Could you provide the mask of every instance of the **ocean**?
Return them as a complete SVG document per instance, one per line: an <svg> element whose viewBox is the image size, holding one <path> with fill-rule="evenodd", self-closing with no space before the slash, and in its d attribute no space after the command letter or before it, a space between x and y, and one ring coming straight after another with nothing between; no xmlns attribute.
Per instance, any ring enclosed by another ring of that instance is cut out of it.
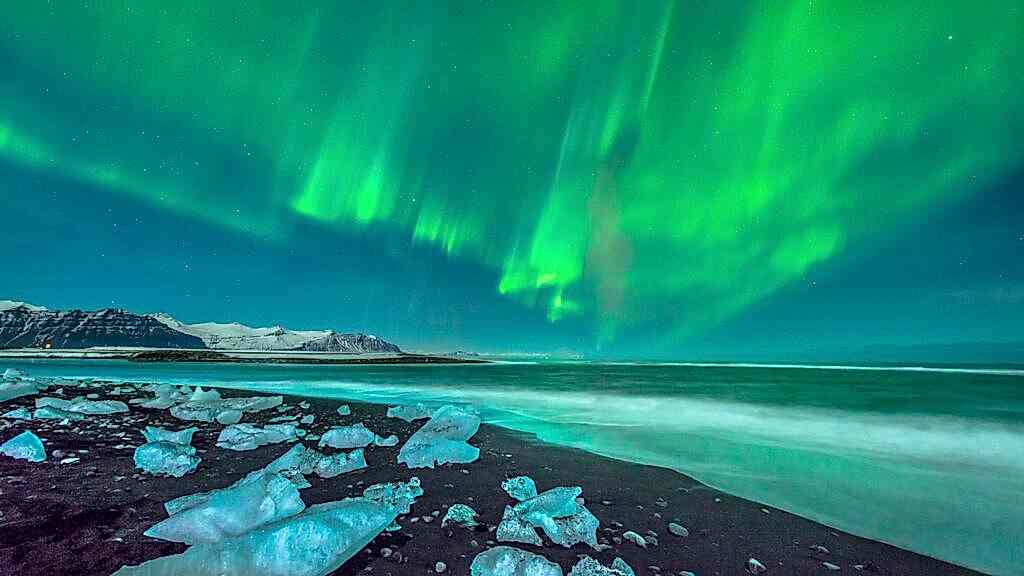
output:
<svg viewBox="0 0 1024 576"><path fill-rule="evenodd" d="M60 376L204 385L381 403L469 403L475 405L488 423L538 435L541 440L630 461L671 468L727 492L777 507L844 530L993 574L1024 574L1024 371L1004 368L878 368L619 363L513 363L484 365L326 366L223 364L149 364L101 360L3 360L0 369L13 366L35 376Z"/></svg>

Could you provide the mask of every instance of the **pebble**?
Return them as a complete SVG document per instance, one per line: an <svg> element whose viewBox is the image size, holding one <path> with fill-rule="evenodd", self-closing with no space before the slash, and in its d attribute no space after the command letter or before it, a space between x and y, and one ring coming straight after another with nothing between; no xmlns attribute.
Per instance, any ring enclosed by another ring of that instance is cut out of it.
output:
<svg viewBox="0 0 1024 576"><path fill-rule="evenodd" d="M622 538L635 544L646 549L647 543L645 538L639 534L633 531L628 531L622 534Z"/></svg>
<svg viewBox="0 0 1024 576"><path fill-rule="evenodd" d="M436 573L444 573L447 568L446 564L443 562L438 561L435 565L434 569Z"/></svg>
<svg viewBox="0 0 1024 576"><path fill-rule="evenodd" d="M750 574L756 575L761 574L767 571L767 569L761 562L754 558L750 558L746 563L745 567L746 571Z"/></svg>
<svg viewBox="0 0 1024 576"><path fill-rule="evenodd" d="M828 562L822 562L822 566L828 570L833 571L837 571L841 569L838 565Z"/></svg>
<svg viewBox="0 0 1024 576"><path fill-rule="evenodd" d="M829 549L821 545L814 545L810 547L811 550L824 554L828 554L830 553Z"/></svg>
<svg viewBox="0 0 1024 576"><path fill-rule="evenodd" d="M669 532L676 536L681 537L685 537L689 536L689 532L687 528L675 522L668 523L668 528Z"/></svg>
<svg viewBox="0 0 1024 576"><path fill-rule="evenodd" d="M390 548L383 548L380 550L380 554L383 558L387 558L391 556L392 556L393 552Z"/></svg>

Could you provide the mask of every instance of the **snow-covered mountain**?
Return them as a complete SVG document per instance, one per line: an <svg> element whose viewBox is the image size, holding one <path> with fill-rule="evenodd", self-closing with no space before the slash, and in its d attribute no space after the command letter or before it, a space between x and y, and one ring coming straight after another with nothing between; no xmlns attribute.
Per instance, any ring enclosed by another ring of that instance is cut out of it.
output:
<svg viewBox="0 0 1024 576"><path fill-rule="evenodd" d="M371 335L359 334L340 334L330 330L320 331L299 331L289 330L279 326L255 328L237 323L207 323L185 324L166 314L158 313L149 316L170 328L200 338L210 349L234 350L287 351L291 350L354 353L399 353L400 349L396 345Z"/></svg>
<svg viewBox="0 0 1024 576"><path fill-rule="evenodd" d="M43 311L48 310L44 307L37 306L23 302L7 300L0 300L0 312L11 310L15 308L23 307L30 311Z"/></svg>

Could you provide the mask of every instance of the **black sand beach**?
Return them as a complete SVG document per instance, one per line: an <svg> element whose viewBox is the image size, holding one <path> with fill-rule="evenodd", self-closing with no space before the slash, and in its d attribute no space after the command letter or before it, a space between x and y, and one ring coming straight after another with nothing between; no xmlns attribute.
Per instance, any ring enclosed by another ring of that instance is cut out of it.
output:
<svg viewBox="0 0 1024 576"><path fill-rule="evenodd" d="M493 531L510 499L499 487L503 478L528 474L542 491L555 486L581 486L589 509L600 519L599 540L613 547L600 553L580 543L569 550L546 541L545 547L511 544L543 555L569 572L580 554L588 554L606 565L619 555L640 575L679 574L686 570L700 576L744 574L748 558L757 558L771 574L965 575L978 573L881 543L846 534L803 518L722 493L669 469L638 465L538 442L533 438L485 424L469 442L481 448L481 458L472 464L410 470L395 461L400 446L425 420L409 423L385 416L386 406L351 403L352 415L340 417L335 411L340 402L285 396L286 406L308 401L309 409L296 408L286 414L315 414L315 423L301 426L311 434L321 434L331 426L361 422L380 435L398 434L399 446L366 449L368 468L329 479L310 476L311 487L300 492L307 505L359 495L367 485L419 476L424 490L409 516L400 517L401 531L382 534L333 574L342 575L367 574L395 575L435 573L436 562L446 563L445 574L468 575L473 556L496 544ZM285 452L291 445L277 444L239 453L213 446L222 425L180 421L165 411L131 406L131 413L95 416L65 425L53 420L20 421L0 418L0 442L30 429L45 442L47 461L32 463L0 456L0 573L22 575L108 575L123 566L182 551L186 546L142 536L146 529L166 517L162 503L179 496L225 487ZM203 459L196 471L181 478L151 477L134 468L133 449L142 443L141 430L148 424L177 430L195 424L200 430L192 441ZM479 513L477 530L441 526L440 517L454 503L466 503ZM111 385L96 384L92 390L54 386L40 395L69 398L90 393L121 401L150 394L110 396ZM620 538L628 529L655 540L643 548ZM0 403L1 411L33 406L35 395ZM245 416L245 422L264 423L282 413L272 410ZM666 526L673 521L689 529L688 537L673 536ZM61 458L78 457L77 463L59 464ZM223 396L252 395L227 390Z"/></svg>

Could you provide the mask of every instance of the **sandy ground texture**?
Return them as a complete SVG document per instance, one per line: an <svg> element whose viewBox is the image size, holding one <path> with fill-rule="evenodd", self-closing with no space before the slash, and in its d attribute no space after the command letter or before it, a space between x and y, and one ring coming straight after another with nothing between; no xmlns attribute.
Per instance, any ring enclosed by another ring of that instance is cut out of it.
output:
<svg viewBox="0 0 1024 576"><path fill-rule="evenodd" d="M367 447L368 468L329 479L309 476L312 487L300 491L307 506L359 495L367 485L419 477L425 493L414 503L411 514L399 517L400 531L382 534L332 574L434 574L442 561L445 574L468 575L473 556L494 545L494 530L511 499L499 488L502 479L523 474L532 477L541 491L557 486L581 486L588 508L600 519L599 540L612 548L598 553L581 543L568 550L545 539L545 547L515 544L560 564L566 575L582 553L608 564L619 555L641 576L693 573L699 576L745 575L748 559L755 558L767 568L764 574L855 574L940 576L975 572L881 543L843 533L801 517L725 494L669 469L634 464L542 443L530 437L485 424L470 442L481 449L480 459L470 464L411 470L395 462L400 446L425 420L409 423L385 416L386 406L351 403L352 415L338 416L339 402L285 396L286 414L316 415L315 423L301 426L311 434L321 434L332 426L362 422L379 435L397 434L401 441L396 447ZM227 486L285 452L291 445L277 444L239 453L214 446L222 425L179 421L164 410L131 407L130 413L96 416L70 423L0 419L0 442L31 429L43 440L49 458L38 464L0 456L0 573L22 575L107 575L124 565L184 551L187 546L142 536L146 529L166 517L162 504L175 497ZM147 424L177 430L192 425L201 428L192 441L203 460L194 472L182 478L148 476L134 467L133 449L143 442L141 431ZM90 389L55 385L39 395L69 398L87 393L116 400L153 396L140 392L112 395L120 384L84 382ZM477 529L440 526L448 505L466 503L479 513ZM35 396L0 402L0 414L20 406L33 407ZM283 414L275 409L245 416L244 422L264 423ZM645 549L621 537L630 529L649 540ZM690 535L680 537L667 530L671 521L685 527ZM223 390L224 397L253 394Z"/></svg>

